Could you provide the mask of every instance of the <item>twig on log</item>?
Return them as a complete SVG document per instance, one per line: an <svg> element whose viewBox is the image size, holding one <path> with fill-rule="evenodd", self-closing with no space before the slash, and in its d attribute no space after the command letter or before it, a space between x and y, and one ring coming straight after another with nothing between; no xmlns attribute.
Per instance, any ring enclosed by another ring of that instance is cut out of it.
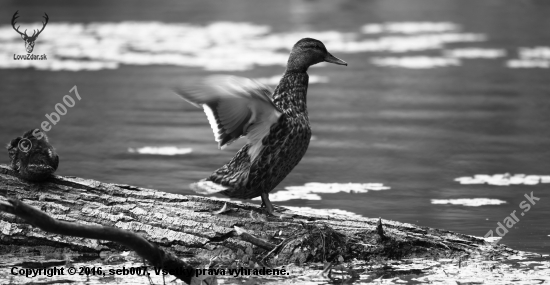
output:
<svg viewBox="0 0 550 285"><path fill-rule="evenodd" d="M194 268L182 261L172 254L163 250L152 244L137 234L125 230L102 226L83 225L56 220L45 213L16 199L8 199L9 204L4 202L0 202L0 211L6 212L17 216L23 219L28 223L50 233L95 239L101 239L116 242L125 246L133 250L141 257L149 261L154 266L165 269L178 278L190 285L193 278Z"/></svg>
<svg viewBox="0 0 550 285"><path fill-rule="evenodd" d="M250 234L243 229L236 226L234 226L235 231L235 235L240 237L241 240L251 243L257 246L266 250L273 250L276 246L273 244L261 239L254 236Z"/></svg>
<svg viewBox="0 0 550 285"><path fill-rule="evenodd" d="M384 232L382 222L380 217L377 223L377 227L376 229L379 236L381 240L386 240L387 238Z"/></svg>

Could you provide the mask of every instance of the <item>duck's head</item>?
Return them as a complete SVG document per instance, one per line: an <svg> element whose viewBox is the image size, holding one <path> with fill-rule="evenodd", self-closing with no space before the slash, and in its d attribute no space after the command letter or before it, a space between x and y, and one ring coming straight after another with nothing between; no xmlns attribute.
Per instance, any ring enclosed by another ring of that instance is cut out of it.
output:
<svg viewBox="0 0 550 285"><path fill-rule="evenodd" d="M12 140L7 146L11 167L22 179L33 181L43 181L52 175L57 169L59 161L58 155L52 145L50 144L46 135L37 129L33 129L25 133L22 137L18 137Z"/></svg>
<svg viewBox="0 0 550 285"><path fill-rule="evenodd" d="M309 66L322 62L327 62L347 66L346 62L336 57L329 53L324 45L321 41L315 39L309 38L303 38L296 43L292 49L287 65L287 71L294 72L306 72Z"/></svg>

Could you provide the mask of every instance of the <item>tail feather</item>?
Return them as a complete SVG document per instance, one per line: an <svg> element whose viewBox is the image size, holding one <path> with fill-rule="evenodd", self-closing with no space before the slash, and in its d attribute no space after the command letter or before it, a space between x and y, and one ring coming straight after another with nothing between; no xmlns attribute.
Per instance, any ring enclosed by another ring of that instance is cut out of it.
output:
<svg viewBox="0 0 550 285"><path fill-rule="evenodd" d="M190 186L192 190L199 194L207 195L211 195L217 193L230 189L231 188L216 183L212 181L202 180L201 181L194 183L193 182Z"/></svg>

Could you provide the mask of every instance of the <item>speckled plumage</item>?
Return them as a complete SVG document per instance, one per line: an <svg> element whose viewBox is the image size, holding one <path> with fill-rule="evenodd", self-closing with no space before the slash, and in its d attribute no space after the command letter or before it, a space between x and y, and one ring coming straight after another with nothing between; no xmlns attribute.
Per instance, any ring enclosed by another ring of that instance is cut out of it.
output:
<svg viewBox="0 0 550 285"><path fill-rule="evenodd" d="M251 145L247 144L240 150L230 162L217 170L205 180L220 184L230 188L220 193L230 197L244 199L249 199L257 197L264 193L268 193L274 189L292 170L299 162L305 154L310 141L311 133L306 104L306 98L308 83L308 73L290 73L284 75L274 93L273 102L283 113L276 124L271 127L269 133L262 141L263 148L255 161L251 163L248 151Z"/></svg>
<svg viewBox="0 0 550 285"><path fill-rule="evenodd" d="M295 44L290 54L286 70L272 96L268 87L249 79L224 76L219 76L206 80L208 87L196 92L177 91L184 99L197 106L203 107L212 127L216 140L222 148L239 137L245 136L250 140L228 163L212 173L209 177L193 184L192 188L197 192L203 194L221 193L231 198L249 199L261 196L269 214L274 212L267 194L275 188L292 170L306 153L311 137L311 133L307 109L307 99L308 79L307 70L310 66L323 61L347 66L347 63L331 55L320 41L306 37Z"/></svg>

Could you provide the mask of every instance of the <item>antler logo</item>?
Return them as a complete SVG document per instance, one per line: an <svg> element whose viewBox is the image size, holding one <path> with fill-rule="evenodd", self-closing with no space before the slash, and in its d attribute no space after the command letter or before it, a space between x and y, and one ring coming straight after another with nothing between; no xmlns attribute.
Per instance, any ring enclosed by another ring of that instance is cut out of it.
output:
<svg viewBox="0 0 550 285"><path fill-rule="evenodd" d="M14 30L21 35L21 37L25 42L25 47L27 51L27 53L31 54L33 50L35 45L35 42L37 38L47 25L49 18L47 14L45 12L45 16L42 17L45 18L45 22L43 22L43 26L42 29L37 32L36 30L33 30L33 35L29 37L26 33L27 29L23 34L19 30L19 25L16 29L15 24L16 26L16 20L19 16L18 15L18 11L16 11L12 18L12 19L11 23Z"/></svg>

